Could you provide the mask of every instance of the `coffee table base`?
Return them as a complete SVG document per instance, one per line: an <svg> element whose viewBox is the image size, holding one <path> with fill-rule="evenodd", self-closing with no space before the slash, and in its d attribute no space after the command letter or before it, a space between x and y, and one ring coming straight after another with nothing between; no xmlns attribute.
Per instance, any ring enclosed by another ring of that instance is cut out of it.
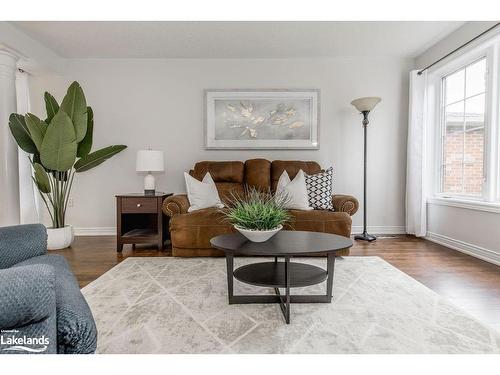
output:
<svg viewBox="0 0 500 375"><path fill-rule="evenodd" d="M232 254L226 254L227 275L228 289L228 296L229 304L275 303L279 303L285 320L286 324L290 324L290 303L331 303L332 295L335 254L328 254L327 259L327 279L327 289L325 295L290 295L291 282L290 257L285 257L284 268L284 282L279 283L285 290L285 294L281 294L279 288L274 285L267 285L264 283L259 283L259 286L266 287L274 287L276 295L234 295L234 260ZM293 287L307 286L312 285L309 281L307 284L301 285L295 282ZM274 261L277 263L277 256Z"/></svg>

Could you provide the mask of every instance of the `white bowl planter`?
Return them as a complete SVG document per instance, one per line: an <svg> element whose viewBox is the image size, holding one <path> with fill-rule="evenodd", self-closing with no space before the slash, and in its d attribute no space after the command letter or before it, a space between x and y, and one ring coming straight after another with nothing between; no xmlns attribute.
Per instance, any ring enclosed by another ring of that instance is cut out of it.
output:
<svg viewBox="0 0 500 375"><path fill-rule="evenodd" d="M251 230L242 228L234 224L234 228L237 230L248 239L253 242L264 242L271 238L273 236L283 228L282 224L281 226L280 224L277 228L270 230Z"/></svg>
<svg viewBox="0 0 500 375"><path fill-rule="evenodd" d="M62 228L47 228L47 233L48 237L47 246L48 250L54 250L63 249L69 247L73 243L74 237L73 227L71 225L67 225Z"/></svg>

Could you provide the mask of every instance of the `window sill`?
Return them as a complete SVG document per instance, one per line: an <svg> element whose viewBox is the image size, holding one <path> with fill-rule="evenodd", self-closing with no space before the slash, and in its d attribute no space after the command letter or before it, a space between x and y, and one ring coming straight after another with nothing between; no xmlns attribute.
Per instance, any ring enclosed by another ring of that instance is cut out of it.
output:
<svg viewBox="0 0 500 375"><path fill-rule="evenodd" d="M469 200L454 198L433 197L428 199L426 203L430 204L455 207L466 209L483 211L496 213L500 213L500 203L496 202L489 202Z"/></svg>

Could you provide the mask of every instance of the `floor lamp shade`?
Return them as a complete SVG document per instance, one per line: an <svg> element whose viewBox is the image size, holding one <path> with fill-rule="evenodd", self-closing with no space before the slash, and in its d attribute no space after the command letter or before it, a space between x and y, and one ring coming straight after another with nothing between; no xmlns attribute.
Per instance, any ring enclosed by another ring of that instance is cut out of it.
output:
<svg viewBox="0 0 500 375"><path fill-rule="evenodd" d="M376 105L381 101L381 97L363 97L354 100L350 103L360 112L370 111L373 110Z"/></svg>
<svg viewBox="0 0 500 375"><path fill-rule="evenodd" d="M164 155L163 151L153 150L140 150L137 152L136 163L136 172L148 172L144 180L144 190L146 195L155 195L155 177L151 172L164 172Z"/></svg>
<svg viewBox="0 0 500 375"><path fill-rule="evenodd" d="M363 115L362 125L363 123L364 137L364 162L363 185L363 233L355 236L356 240L372 241L377 240L375 236L368 234L367 229L367 129L369 122L368 115L382 99L378 97L363 97L354 100L350 103Z"/></svg>

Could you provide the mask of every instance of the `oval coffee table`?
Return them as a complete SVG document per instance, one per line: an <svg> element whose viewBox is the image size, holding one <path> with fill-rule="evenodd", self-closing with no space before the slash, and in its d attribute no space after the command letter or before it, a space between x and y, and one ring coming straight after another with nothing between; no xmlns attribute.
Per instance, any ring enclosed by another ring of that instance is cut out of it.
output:
<svg viewBox="0 0 500 375"><path fill-rule="evenodd" d="M287 324L290 324L290 303L331 303L335 257L337 251L349 248L354 244L350 238L332 234L315 232L282 230L267 241L259 243L251 242L239 233L233 233L216 236L210 240L212 247L223 251L226 257L229 304L270 303L279 303ZM257 286L274 288L276 295L233 295L233 277L242 282ZM290 288L308 286L320 283L327 279L326 295L290 295ZM233 258L235 255L250 256L263 256L274 257L274 261L249 264L234 270ZM327 255L327 265L326 270L317 266L296 262L289 262L293 256ZM280 294L279 288L285 288L285 295ZM284 257L284 261L277 260Z"/></svg>

